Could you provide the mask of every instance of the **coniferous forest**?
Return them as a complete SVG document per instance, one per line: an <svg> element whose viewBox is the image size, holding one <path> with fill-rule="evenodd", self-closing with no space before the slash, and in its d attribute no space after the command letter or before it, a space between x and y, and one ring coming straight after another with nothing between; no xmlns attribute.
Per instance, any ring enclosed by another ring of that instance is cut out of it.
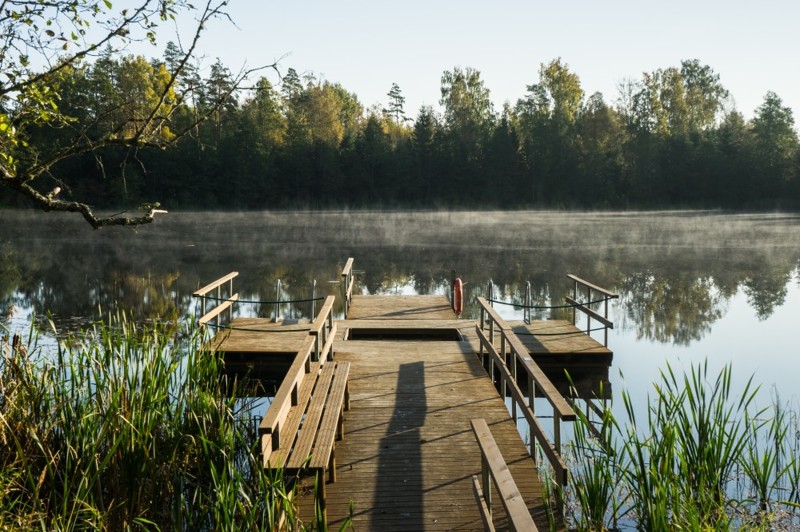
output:
<svg viewBox="0 0 800 532"><path fill-rule="evenodd" d="M179 53L170 42L162 59L109 53L71 66L54 82L60 112L68 118L53 126L32 127L27 142L44 150L70 145L78 137L107 136L136 123L137 110L166 95L171 120L158 123L162 139L193 124L212 102L225 101L166 150L105 145L96 150L61 160L48 171L64 198L75 196L98 208L126 208L153 201L171 209L397 208L667 208L797 209L800 205L800 146L792 112L776 93L768 92L749 120L731 104L732 98L711 66L689 59L620 83L617 95L590 94L566 63L558 59L542 65L519 100L495 109L479 70L458 67L443 73L439 90L440 111L424 106L413 117L405 107L401 85L388 86L385 105L365 108L356 94L340 84L282 68L279 84L262 77L232 91L235 76L219 60L206 71L178 67ZM6 206L24 206L27 200L4 188L0 200ZM176 84L164 90L175 71L181 71Z"/></svg>

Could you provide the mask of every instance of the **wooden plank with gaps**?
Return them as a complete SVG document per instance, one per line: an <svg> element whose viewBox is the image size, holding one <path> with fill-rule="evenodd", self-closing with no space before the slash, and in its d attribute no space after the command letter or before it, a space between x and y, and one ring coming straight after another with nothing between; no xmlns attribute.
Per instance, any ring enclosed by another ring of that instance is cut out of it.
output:
<svg viewBox="0 0 800 532"><path fill-rule="evenodd" d="M265 461L272 468L284 467L296 440L298 431L303 419L316 379L320 366L319 362L311 363L311 370L301 382L297 396L297 405L290 409L280 429L280 447L269 455Z"/></svg>
<svg viewBox="0 0 800 532"><path fill-rule="evenodd" d="M310 468L324 468L328 466L330 458L333 453L340 420L343 415L344 402L350 365L349 362L335 362L330 365L335 366L333 379L325 404L325 411L319 426L317 436L311 454L311 459L309 464ZM332 477L335 469L331 471ZM335 477L330 479L335 482Z"/></svg>
<svg viewBox="0 0 800 532"><path fill-rule="evenodd" d="M334 376L335 364L326 364L320 373L313 390L311 400L308 406L300 433L291 455L286 463L286 469L299 469L305 466L312 451L313 445L318 433L319 424L324 412L329 389Z"/></svg>
<svg viewBox="0 0 800 532"><path fill-rule="evenodd" d="M513 525L515 530L531 531L535 532L537 528L532 519L521 494L490 431L485 419L480 418L471 420L471 426L490 474L499 493L499 500L508 514L509 518Z"/></svg>

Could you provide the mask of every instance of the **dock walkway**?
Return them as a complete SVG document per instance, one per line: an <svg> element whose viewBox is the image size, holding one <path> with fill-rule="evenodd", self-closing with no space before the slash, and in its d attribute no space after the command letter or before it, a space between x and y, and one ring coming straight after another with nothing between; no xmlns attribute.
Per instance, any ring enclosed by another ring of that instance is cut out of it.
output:
<svg viewBox="0 0 800 532"><path fill-rule="evenodd" d="M583 366L596 377L598 369L607 371L613 353L569 322L505 322L483 297L478 297L481 320L457 318L446 295L353 296L352 258L342 272L345 288L344 303L346 319L333 321L333 296L329 296L313 323L292 323L261 318L233 318L232 309L238 298L233 289L235 271L194 293L199 299L216 290L218 305L208 312L203 299L201 324L217 320L218 333L212 341L213 347L225 354L226 370L281 380L279 413L291 407L287 403L293 381L282 376L313 350L317 357L327 355L332 344L334 361L349 362L349 409L344 414L344 437L335 444L333 467L335 481L325 484L325 510L330 527L337 528L350 516L356 530L484 530L484 521L475 494L473 477L482 475L482 455L470 420L484 418L515 483L525 507L541 529L550 529L541 477L497 387L512 400L514 409L526 418L530 437L546 457L558 484L567 483L567 468L560 456L560 422L574 420L575 414L542 368L557 376L573 363L570 375L579 375ZM549 440L532 409L534 395L546 398L552 408L553 441ZM314 489L300 489L300 517L307 522L314 521ZM499 530L509 528L502 504L494 504L492 521ZM606 307L603 316L579 303L576 308L609 327ZM586 300L592 302L592 289L613 298L617 296L571 276L574 281L590 288ZM280 428L277 420L262 432L264 438ZM228 310L229 325L221 326L218 320ZM492 500L500 501L496 488L492 488ZM518 506L513 515L525 514L525 509ZM516 386L526 381L525 392Z"/></svg>
<svg viewBox="0 0 800 532"><path fill-rule="evenodd" d="M337 481L327 487L327 509L329 523L334 529L349 516L351 500L353 504L353 524L357 530L484 530L472 487L472 476L481 474L481 454L470 427L470 419L485 418L531 514L542 529L548 528L542 497L543 487L536 468L506 407L476 356L474 322L456 319L445 297L409 298L354 296L350 316L356 318L338 322L339 336L334 344L335 358L351 363L350 386L351 410L346 414L344 439L337 443ZM402 334L390 339L370 340L346 339L350 331L359 330L369 339L368 329L387 331L386 319L392 319L395 330L434 330L461 331L462 341L402 339ZM502 507L495 508L495 524L501 529L505 527ZM314 516L307 496L300 515Z"/></svg>

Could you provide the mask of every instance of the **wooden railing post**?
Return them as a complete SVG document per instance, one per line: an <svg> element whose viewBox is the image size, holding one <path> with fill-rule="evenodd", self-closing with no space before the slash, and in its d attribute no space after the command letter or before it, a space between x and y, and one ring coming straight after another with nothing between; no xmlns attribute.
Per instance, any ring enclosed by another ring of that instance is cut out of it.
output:
<svg viewBox="0 0 800 532"><path fill-rule="evenodd" d="M591 287L587 287L587 305L586 303L587 308L591 308L589 303L592 301L592 292ZM587 314L587 335L591 335L591 315Z"/></svg>
<svg viewBox="0 0 800 532"><path fill-rule="evenodd" d="M349 313L349 309L351 304L352 292L354 284L353 271L352 267L353 267L354 260L351 256L347 261L341 273L343 285L344 313L345 320Z"/></svg>
<svg viewBox="0 0 800 532"><path fill-rule="evenodd" d="M201 315L198 320L198 324L205 325L213 321L218 328L220 325L220 320L224 312L228 310L229 320L232 320L233 310L233 306L238 299L238 294L233 294L233 278L238 276L238 272L230 272L230 273L197 290L192 293L192 297L200 299ZM229 291L227 297L223 299L222 286L228 283ZM216 303L210 311L208 305L209 298L216 300ZM216 294L216 296L210 296L207 294Z"/></svg>
<svg viewBox="0 0 800 532"><path fill-rule="evenodd" d="M500 330L500 355L507 367L508 365L508 357L506 351L506 342L505 331ZM505 379L501 379L500 392L504 403L505 403L507 392L507 387Z"/></svg>
<svg viewBox="0 0 800 532"><path fill-rule="evenodd" d="M554 446L557 453L561 456L561 418L560 414L558 410L554 410L554 414L553 418L554 422Z"/></svg>
<svg viewBox="0 0 800 532"><path fill-rule="evenodd" d="M221 301L221 286L217 286L216 291L217 305L219 305ZM215 319L215 325L218 329L219 326L220 320L220 315L218 314Z"/></svg>
<svg viewBox="0 0 800 532"><path fill-rule="evenodd" d="M576 302L577 301L578 295L578 281L576 280L574 281L573 290L573 298ZM573 325L576 325L576 321L577 311L574 305L572 309L573 313Z"/></svg>
<svg viewBox="0 0 800 532"><path fill-rule="evenodd" d="M313 320L316 314L315 310L316 304L316 286L317 282L315 278L312 282L311 301L311 311L310 316L312 320Z"/></svg>
<svg viewBox="0 0 800 532"><path fill-rule="evenodd" d="M482 485L484 498L490 518L492 511L492 497L491 480L488 461L486 456L482 451L481 455L482 471Z"/></svg>
<svg viewBox="0 0 800 532"><path fill-rule="evenodd" d="M525 307L523 311L523 321L528 324L530 324L532 319L531 314L532 308L532 294L530 281L526 281L526 288Z"/></svg>

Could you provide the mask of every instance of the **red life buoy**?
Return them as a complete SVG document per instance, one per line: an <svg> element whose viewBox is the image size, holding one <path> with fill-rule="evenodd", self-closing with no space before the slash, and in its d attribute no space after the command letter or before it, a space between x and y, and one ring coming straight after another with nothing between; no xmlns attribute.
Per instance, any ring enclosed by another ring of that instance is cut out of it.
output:
<svg viewBox="0 0 800 532"><path fill-rule="evenodd" d="M456 278L453 283L453 309L458 316L462 315L463 309L463 284L461 278Z"/></svg>

